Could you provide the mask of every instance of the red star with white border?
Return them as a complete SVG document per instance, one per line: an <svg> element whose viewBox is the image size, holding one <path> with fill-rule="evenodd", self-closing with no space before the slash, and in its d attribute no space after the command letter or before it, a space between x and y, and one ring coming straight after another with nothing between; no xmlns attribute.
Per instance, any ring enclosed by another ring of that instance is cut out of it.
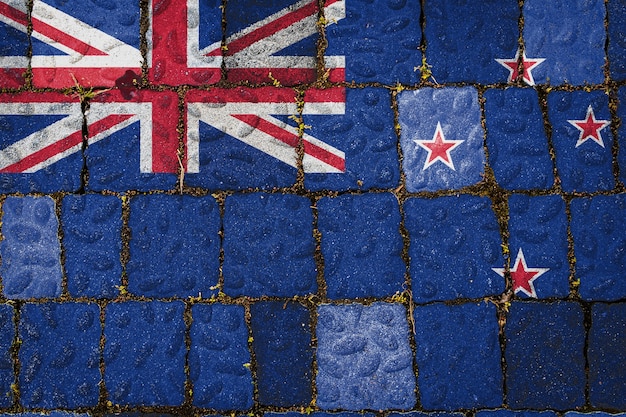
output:
<svg viewBox="0 0 626 417"><path fill-rule="evenodd" d="M440 161L453 170L455 170L454 164L451 157L450 152L464 141L462 140L446 140L443 133L440 122L438 123L432 140L414 140L415 143L427 151L428 153L423 169L425 170L438 161Z"/></svg>
<svg viewBox="0 0 626 417"><path fill-rule="evenodd" d="M600 146L604 148L603 140L600 131L610 125L610 121L606 120L596 120L593 109L591 105L589 105L587 111L585 120L566 120L580 131L579 138L575 146L578 147L589 139L591 139Z"/></svg>
<svg viewBox="0 0 626 417"><path fill-rule="evenodd" d="M528 268L522 249L520 248L517 255L514 266L510 271L511 276L513 280L513 284L514 292L517 293L520 291L530 297L537 298L537 296L533 282L550 269L548 268ZM498 273L500 276L505 277L505 268L492 268L494 272Z"/></svg>
<svg viewBox="0 0 626 417"><path fill-rule="evenodd" d="M527 58L523 51L521 61L523 69L523 81L532 86L536 84L531 71L537 66L543 62L546 58ZM515 81L519 75L519 60L520 50L518 49L514 58L510 59L494 59L508 70L509 70L509 75L507 81L508 83Z"/></svg>

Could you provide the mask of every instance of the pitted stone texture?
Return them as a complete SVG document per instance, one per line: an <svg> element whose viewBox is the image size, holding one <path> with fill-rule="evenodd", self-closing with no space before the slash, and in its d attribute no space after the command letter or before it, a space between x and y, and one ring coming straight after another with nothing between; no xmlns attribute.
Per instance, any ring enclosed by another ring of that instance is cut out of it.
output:
<svg viewBox="0 0 626 417"><path fill-rule="evenodd" d="M436 300L452 300L458 298L475 298L498 294L504 290L504 280L493 273L492 267L504 265L499 227L489 199L466 195L432 199L412 198L406 201L404 208L405 216L405 226L411 239L409 250L413 297L415 302L428 302Z"/></svg>
<svg viewBox="0 0 626 417"><path fill-rule="evenodd" d="M626 1L622 0L609 0L607 6L608 18L608 35L609 39L608 50L608 58L611 75L614 80L621 81L626 80Z"/></svg>
<svg viewBox="0 0 626 417"><path fill-rule="evenodd" d="M10 407L13 403L13 393L11 385L15 382L14 365L11 355L11 347L13 343L15 335L14 321L14 310L12 306L4 304L0 304L0 407Z"/></svg>
<svg viewBox="0 0 626 417"><path fill-rule="evenodd" d="M134 294L152 297L179 297L204 295L209 296L216 291L210 288L218 284L219 254L220 239L218 234L221 225L218 205L212 196L198 197L174 195L158 195L140 195L131 199L129 225L132 237L130 244L130 260L127 266L128 280L128 290Z"/></svg>
<svg viewBox="0 0 626 417"><path fill-rule="evenodd" d="M430 413L426 412L409 412L401 413L395 412L389 414L389 417L463 417L465 414L454 412L434 412Z"/></svg>
<svg viewBox="0 0 626 417"><path fill-rule="evenodd" d="M61 293L61 283L60 246L58 236L58 221L56 217L54 201L49 197L7 197L3 205L2 234L4 238L0 245L0 251L2 258L1 275L3 279L4 293L7 298L14 299L26 299L36 297L58 297Z"/></svg>
<svg viewBox="0 0 626 417"><path fill-rule="evenodd" d="M566 410L582 406L584 402L585 378L585 359L583 353L585 334L583 326L583 313L579 304L571 302L538 303L534 302L512 302L505 326L506 346L505 356L507 365L506 374L508 403L511 408L520 408Z"/></svg>
<svg viewBox="0 0 626 417"><path fill-rule="evenodd" d="M403 91L398 98L399 120L401 128L401 143L403 154L403 169L406 176L407 190L411 192L461 188L481 181L484 170L485 156L483 148L483 129L481 125L477 91L474 87L450 87L441 89L425 88L413 91ZM414 141L434 141L437 125L440 124L445 141L464 141L448 153L454 169L439 160L426 167L429 152Z"/></svg>
<svg viewBox="0 0 626 417"><path fill-rule="evenodd" d="M576 259L576 276L581 280L579 289L581 297L586 300L597 300L606 301L622 299L626 296L626 278L623 274L626 263L626 239L625 235L626 227L626 196L622 194L613 196L597 196L591 199L573 199L571 205L571 230L574 242L574 252Z"/></svg>
<svg viewBox="0 0 626 417"><path fill-rule="evenodd" d="M255 193L243 195L233 195L226 198L224 220L224 263L223 268L225 293L232 296L244 296L258 297L263 295L288 297L313 293L317 291L316 268L314 260L313 218L310 200L296 195Z"/></svg>
<svg viewBox="0 0 626 417"><path fill-rule="evenodd" d="M485 92L485 117L487 136L487 145L489 152L489 161L499 185L508 190L544 189L551 188L554 182L553 168L548 148L548 142L544 128L544 124L536 90L511 87L504 90L496 89L490 89Z"/></svg>
<svg viewBox="0 0 626 417"><path fill-rule="evenodd" d="M427 410L449 410L500 406L503 401L502 376L497 316L495 306L487 303L465 304L453 306L438 304L415 307L414 313L416 334L418 381L422 406Z"/></svg>
<svg viewBox="0 0 626 417"><path fill-rule="evenodd" d="M623 365L626 361L626 352L624 348L626 344L626 303L608 304L597 303L592 305L591 327L589 334L589 343L587 355L589 363L590 402L592 406L605 409L626 410L626 375L623 371Z"/></svg>
<svg viewBox="0 0 626 417"><path fill-rule="evenodd" d="M263 415L266 417L303 417L307 416L316 417L375 417L375 414L366 412L365 413L347 412L338 412L334 413L320 412L307 413L291 412L286 412L282 413L276 412L268 412Z"/></svg>
<svg viewBox="0 0 626 417"><path fill-rule="evenodd" d="M185 327L183 316L184 307L182 302L162 302L158 301L144 302L129 301L122 303L112 303L107 306L104 333L106 340L104 351L105 372L104 377L110 400L115 404L129 405L162 406L180 406L184 398L184 387L185 375L184 371L186 350L184 341Z"/></svg>
<svg viewBox="0 0 626 417"><path fill-rule="evenodd" d="M516 193L509 198L509 249L511 256L511 266L513 268L519 249L523 250L524 258L529 268L550 268L547 272L538 277L533 283L538 298L557 297L566 298L569 293L569 273L567 227L567 219L564 200L558 195L530 197ZM523 292L519 292L515 295L522 296Z"/></svg>
<svg viewBox="0 0 626 417"><path fill-rule="evenodd" d="M400 212L396 196L386 194L346 195L335 198L323 198L317 204L318 220L318 228L322 235L322 253L324 257L324 271L327 288L327 295L332 298L385 297L403 290L405 265L401 257L403 242L400 233Z"/></svg>
<svg viewBox="0 0 626 417"><path fill-rule="evenodd" d="M346 409L350 410L373 409L377 410L394 409L412 409L415 404L415 377L413 373L412 353L409 344L409 329L406 317L406 311L403 305L378 302L366 307L360 304L340 305L321 305L318 309L317 336L318 342L317 359L318 371L316 380L317 392L317 405L323 409Z"/></svg>
<svg viewBox="0 0 626 417"><path fill-rule="evenodd" d="M617 158L620 169L619 179L624 183L626 183L626 123L622 122L618 130L618 141L619 147L618 158ZM621 87L618 91L618 99L619 103L617 107L617 114L621 121L626 120L626 87Z"/></svg>
<svg viewBox="0 0 626 417"><path fill-rule="evenodd" d="M99 397L100 369L100 309L96 303L54 303L34 304L26 303L21 310L19 332L22 342L19 352L19 359L21 366L19 378L21 396L20 401L26 408L73 408L96 405Z"/></svg>
<svg viewBox="0 0 626 417"><path fill-rule="evenodd" d="M0 68L0 88L15 88L24 85L24 73L28 64L28 60L27 55L29 47L29 40L26 32L27 20L27 0L8 0L3 2L9 6L7 14L11 23L15 25L15 21L24 28L24 31L20 30L9 24L5 21L0 24L0 56L8 58L23 68Z"/></svg>
<svg viewBox="0 0 626 417"><path fill-rule="evenodd" d="M308 90L304 96L303 121L311 127L304 132L345 153L345 172L320 174L310 173L305 176L305 186L311 190L332 190L339 191L356 189L365 190L373 188L395 188L399 182L399 174L397 140L393 124L394 120L389 90L381 88L372 88L354 89L346 88L345 111L338 114L337 109L317 110L318 115L308 114L309 106L315 101L324 100L325 95L335 97L336 93L331 90ZM335 100L330 97L328 101Z"/></svg>
<svg viewBox="0 0 626 417"><path fill-rule="evenodd" d="M122 266L120 261L122 216L121 200L114 196L88 195L67 195L62 202L61 220L63 231L63 244L65 251L65 269L68 281L68 288L71 295L77 297L83 296L105 298L114 298L117 294L116 285L121 285Z"/></svg>
<svg viewBox="0 0 626 417"><path fill-rule="evenodd" d="M556 157L556 165L562 185L564 191L586 191L590 192L612 189L615 185L612 167L612 153L613 137L609 127L599 130L604 146L600 146L596 141L589 139L577 146L581 131L567 121L570 120L586 120L588 106L592 107L596 120L611 120L608 105L608 96L602 91L593 91L588 93L583 91L567 92L551 92L548 96L548 116L552 126L552 142L554 146Z"/></svg>
<svg viewBox="0 0 626 417"><path fill-rule="evenodd" d="M576 85L600 83L604 81L603 67L605 60L605 44L606 36L604 22L606 10L603 0L583 0L576 2L561 0L546 2L542 0L526 0L523 7L524 27L523 33L526 56L530 58L545 58L544 62L537 66L532 73L536 83L548 83L555 85L566 83Z"/></svg>
<svg viewBox="0 0 626 417"><path fill-rule="evenodd" d="M431 68L435 80L440 83L455 82L474 82L488 84L503 81L503 76L506 72L495 59L513 57L518 47L517 42L519 31L518 25L519 9L517 0L496 1L490 0L441 2L425 2L425 35L427 42L427 61Z"/></svg>
<svg viewBox="0 0 626 417"><path fill-rule="evenodd" d="M600 411L585 413L573 411L568 412L564 413L564 417L622 417L626 416L626 413L616 413L600 412Z"/></svg>
<svg viewBox="0 0 626 417"><path fill-rule="evenodd" d="M278 301L258 302L251 306L251 325L253 337L253 349L255 353L257 365L256 371L259 403L263 405L282 407L301 406L309 405L312 399L313 352L311 345L312 336L310 328L310 311L300 304L292 302Z"/></svg>
<svg viewBox="0 0 626 417"><path fill-rule="evenodd" d="M366 82L377 82L389 85L397 83L408 84L416 84L420 78L419 68L422 62L420 47L421 38L420 19L420 2L416 0L390 0L382 2L364 1L357 3L341 0L329 7L337 8L344 3L346 17L334 23L332 14L327 8L326 17L329 22L325 32L328 45L326 52L326 65L331 68L334 56L345 56L345 81ZM391 49L388 45L395 45Z"/></svg>
<svg viewBox="0 0 626 417"><path fill-rule="evenodd" d="M495 410L484 410L476 412L476 417L557 417L556 413L552 411L542 411L520 410L497 409Z"/></svg>
<svg viewBox="0 0 626 417"><path fill-rule="evenodd" d="M190 377L194 387L193 391L194 405L205 408L210 408L218 410L246 410L253 406L253 391L252 378L249 366L250 362L250 354L248 348L248 334L244 319L244 308L241 306L214 304L212 305L196 305L192 306L191 345L189 359Z"/></svg>

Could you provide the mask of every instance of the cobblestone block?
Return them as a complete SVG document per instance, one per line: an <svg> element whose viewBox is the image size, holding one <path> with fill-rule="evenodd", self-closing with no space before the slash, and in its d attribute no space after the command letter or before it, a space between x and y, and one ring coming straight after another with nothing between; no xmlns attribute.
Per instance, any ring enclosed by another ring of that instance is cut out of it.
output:
<svg viewBox="0 0 626 417"><path fill-rule="evenodd" d="M505 357L507 365L507 396L510 408L519 408L566 410L582 406L584 402L585 378L585 361L583 353L584 342L583 313L579 304L572 302L537 303L532 302L514 302L510 308L505 327L506 345Z"/></svg>
<svg viewBox="0 0 626 417"><path fill-rule="evenodd" d="M419 390L423 407L427 410L452 410L463 408L496 407L503 403L503 389L497 316L495 306L485 303L450 306L441 304L416 307L414 311L417 350L416 355Z"/></svg>
<svg viewBox="0 0 626 417"><path fill-rule="evenodd" d="M11 355L11 347L13 343L15 335L14 320L14 309L11 305L2 304L0 307L0 407L10 407L13 403L13 396L12 385L15 381L14 368L14 364Z"/></svg>
<svg viewBox="0 0 626 417"><path fill-rule="evenodd" d="M128 290L134 294L162 298L166 297L209 296L216 292L212 288L218 284L220 238L218 233L221 225L219 209L215 200L212 196L202 197L167 195L140 195L131 199L129 225L132 236L130 244L130 260L127 265L128 281Z"/></svg>
<svg viewBox="0 0 626 417"><path fill-rule="evenodd" d="M318 227L322 235L322 253L324 257L324 270L328 297L335 298L384 297L403 290L405 265L401 257L403 242L399 231L400 223L400 213L397 199L391 194L372 194L360 196L346 195L335 198L323 198L317 203Z"/></svg>
<svg viewBox="0 0 626 417"><path fill-rule="evenodd" d="M2 234L4 238L0 245L0 253L2 257L1 275L3 279L4 293L7 298L16 299L26 299L36 297L58 297L61 293L61 283L60 246L58 236L58 221L56 215L54 201L49 197L7 197L3 205Z"/></svg>
<svg viewBox="0 0 626 417"><path fill-rule="evenodd" d="M6 20L0 23L0 56L12 61L10 66L14 68L9 68L5 67L0 69L0 88L14 88L22 86L25 80L23 75L28 65L28 59L27 55L29 46L29 41L27 33L28 20L27 17L27 0L8 0L4 2L8 6L5 13L9 16L10 25Z"/></svg>
<svg viewBox="0 0 626 417"><path fill-rule="evenodd" d="M408 341L408 326L405 309L402 305L378 302L366 307L360 304L340 305L321 305L318 309L317 336L318 343L317 358L318 371L316 380L317 392L317 405L323 409L371 410L400 409L411 409L415 403L415 377L413 373L412 353Z"/></svg>
<svg viewBox="0 0 626 417"><path fill-rule="evenodd" d="M608 23L608 36L609 40L608 49L608 58L611 75L614 80L626 80L626 2L623 0L609 0L607 4L607 11L609 16Z"/></svg>
<svg viewBox="0 0 626 417"><path fill-rule="evenodd" d="M107 306L104 333L106 341L104 352L105 371L104 380L109 393L109 398L114 404L151 406L158 405L180 406L184 398L184 387L185 375L184 370L186 349L184 340L185 326L183 319L183 303L178 301L168 302L153 301L147 302L130 302L112 303Z"/></svg>
<svg viewBox="0 0 626 417"><path fill-rule="evenodd" d="M19 352L19 359L21 366L19 378L21 396L20 401L26 408L73 408L96 405L99 397L100 369L100 342L101 328L99 319L100 310L97 304L89 303L55 303L33 304L27 303L21 309L19 329L19 335L22 342Z"/></svg>
<svg viewBox="0 0 626 417"><path fill-rule="evenodd" d="M65 252L65 270L67 275L69 292L74 296L79 296L113 298L117 295L116 285L121 285L122 270L120 261L122 216L121 200L114 196L86 195L67 195L62 202L61 220L63 232L63 244Z"/></svg>
<svg viewBox="0 0 626 417"><path fill-rule="evenodd" d="M314 258L313 219L310 200L301 196L256 193L244 195L234 195L226 198L224 220L224 263L223 267L224 281L224 292L229 295L259 297L265 295L287 297L317 292L317 276Z"/></svg>
<svg viewBox="0 0 626 417"><path fill-rule="evenodd" d="M281 407L306 406L311 402L312 394L313 351L311 346L310 311L303 306L294 302L274 301L268 302L257 302L251 306L251 325L253 337L253 348L256 355L257 370L258 401L264 405Z"/></svg>
<svg viewBox="0 0 626 417"><path fill-rule="evenodd" d="M498 225L489 199L464 195L457 197L444 197L433 199L410 198L405 204L405 224L411 240L409 250L413 297L414 301L419 303L437 300L451 300L457 298L475 298L498 294L504 290L504 280L493 273L492 266L504 264Z"/></svg>
<svg viewBox="0 0 626 417"><path fill-rule="evenodd" d="M190 377L194 388L194 405L205 408L210 408L220 410L246 410L253 406L253 392L252 377L250 371L250 354L248 350L248 334L244 319L244 308L240 306L214 304L212 305L193 305L192 310L193 320L190 333L191 343L189 358Z"/></svg>

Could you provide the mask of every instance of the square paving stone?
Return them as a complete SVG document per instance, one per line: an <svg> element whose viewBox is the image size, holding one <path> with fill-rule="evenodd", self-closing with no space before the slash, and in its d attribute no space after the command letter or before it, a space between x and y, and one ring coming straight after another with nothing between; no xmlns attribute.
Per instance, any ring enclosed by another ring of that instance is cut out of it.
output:
<svg viewBox="0 0 626 417"><path fill-rule="evenodd" d="M609 40L607 52L608 56L609 66L612 78L617 81L626 80L626 3L622 0L609 0L607 4L607 12L609 17L608 22L608 36Z"/></svg>
<svg viewBox="0 0 626 417"><path fill-rule="evenodd" d="M403 244L399 229L400 225L400 214L398 202L393 194L344 195L336 198L323 198L317 203L318 227L322 235L322 253L324 257L324 273L327 286L327 295L332 298L385 297L403 290L404 276L406 268L401 256Z"/></svg>
<svg viewBox="0 0 626 417"><path fill-rule="evenodd" d="M3 205L2 228L3 239L0 245L0 253L2 257L1 274L3 281L4 295L10 299L21 299L55 297L61 296L61 286L62 276L58 232L59 228L56 213L55 202L49 196L43 197L7 197Z"/></svg>
<svg viewBox="0 0 626 417"><path fill-rule="evenodd" d="M488 0L475 1L439 2L435 1L425 2L425 35L427 43L426 56L435 80L440 83L457 82L471 82L488 84L506 80L507 72L495 59L512 58L518 48L519 27L518 22L520 12L517 0L510 0L494 2Z"/></svg>
<svg viewBox="0 0 626 417"><path fill-rule="evenodd" d="M244 308L241 306L214 304L212 305L192 305L192 314L193 320L190 333L191 348L189 355L189 361L190 377L193 384L193 391L194 405L205 408L211 408L219 410L246 410L253 406L253 385L249 365L251 360L248 348L248 333L244 320Z"/></svg>
<svg viewBox="0 0 626 417"><path fill-rule="evenodd" d="M24 73L28 66L29 60L27 56L29 45L29 41L27 33L28 22L27 11L28 8L26 0L5 0L3 3L3 22L0 23L0 56L3 60L3 68L0 68L0 88L16 88L24 85Z"/></svg>
<svg viewBox="0 0 626 417"><path fill-rule="evenodd" d="M420 191L437 191L443 189L455 189L474 184L481 180L484 172L485 155L483 148L483 139L484 131L481 125L477 91L474 87L448 87L440 89L426 88L413 91L403 91L398 97L399 122L401 127L401 144L403 155L403 169L406 176L407 191L411 192Z"/></svg>
<svg viewBox="0 0 626 417"><path fill-rule="evenodd" d="M104 357L105 368L104 379L110 400L115 404L150 406L180 406L184 401L185 365L185 324L183 320L184 307L182 302L175 301L169 302L152 301L146 302L127 301L107 305L104 333L105 338Z"/></svg>
<svg viewBox="0 0 626 417"><path fill-rule="evenodd" d="M503 399L503 380L498 333L499 329L495 306L488 303L466 304L452 306L440 304L415 307L414 313L416 333L415 337L417 348L416 357L418 372L418 382L422 406L427 410L454 410L464 408L485 408L501 406Z"/></svg>
<svg viewBox="0 0 626 417"><path fill-rule="evenodd" d="M313 351L311 346L310 311L299 303L279 301L256 302L251 307L251 325L253 337L253 344L257 365L256 371L259 403L264 405L281 407L302 406L309 405L312 399L313 357Z"/></svg>
<svg viewBox="0 0 626 417"><path fill-rule="evenodd" d="M546 59L532 71L536 83L549 83L555 85L566 83L576 85L600 83L604 82L605 46L606 34L604 24L606 11L604 0L586 0L573 3L567 0L556 0L548 3L542 0L526 0L523 7L524 29L523 33L526 55L530 58Z"/></svg>
<svg viewBox="0 0 626 417"><path fill-rule="evenodd" d="M12 306L5 304L0 304L0 406L5 407L10 407L13 403L13 394L12 385L15 381L14 366L13 359L11 355L11 348L15 337L14 316L14 310Z"/></svg>
<svg viewBox="0 0 626 417"><path fill-rule="evenodd" d="M485 92L485 118L487 135L486 141L489 152L489 161L499 185L509 190L548 189L554 184L553 167L549 152L542 114L539 105L539 99L536 91L532 89L511 87L503 90L497 89L490 89Z"/></svg>
<svg viewBox="0 0 626 417"><path fill-rule="evenodd" d="M489 199L473 196L463 195L456 197L443 197L434 199L414 198L407 200L404 207L405 217L405 226L411 239L409 250L411 276L414 301L420 303L438 300L452 300L458 298L472 298L483 297L504 292L504 280L493 273L491 267L504 264L498 224Z"/></svg>
<svg viewBox="0 0 626 417"><path fill-rule="evenodd" d="M224 262L223 266L224 282L224 292L231 296L242 296L259 297L264 295L289 297L317 292L317 275L314 257L315 243L313 237L313 218L310 200L296 195L255 193L243 195L236 194L226 198L224 220Z"/></svg>
<svg viewBox="0 0 626 417"><path fill-rule="evenodd" d="M101 331L99 305L92 303L66 303L25 304L20 311L19 335L22 342L19 352L20 370L19 376L21 397L20 401L26 408L73 408L96 405L99 397L99 385L101 381L100 364L100 339Z"/></svg>
<svg viewBox="0 0 626 417"><path fill-rule="evenodd" d="M624 348L626 344L626 303L608 304L597 303L592 306L592 322L589 334L588 356L589 368L590 402L593 407L617 410L626 410L626 375L623 371L623 365L626 361L626 352Z"/></svg>
<svg viewBox="0 0 626 417"><path fill-rule="evenodd" d="M211 288L218 284L220 239L219 234L221 223L218 205L212 196L202 197L152 194L133 197L130 202L130 214L129 225L132 237L130 244L130 259L126 268L128 275L128 289L132 294L154 297L182 297L202 295L208 297L216 291Z"/></svg>
<svg viewBox="0 0 626 417"><path fill-rule="evenodd" d="M612 154L613 138L609 127L611 119L609 112L607 95L602 91L593 91L588 93L583 91L569 92L560 91L548 94L548 114L552 127L552 142L554 146L556 157L556 165L563 189L565 192L582 191L592 192L612 189L615 184L612 163Z"/></svg>
<svg viewBox="0 0 626 417"><path fill-rule="evenodd" d="M583 325L583 313L579 304L571 302L538 303L534 302L512 302L505 326L506 347L505 356L507 367L507 395L509 406L515 409L520 408L566 410L582 406L585 401L584 395L585 387L585 365L584 350L585 333Z"/></svg>
<svg viewBox="0 0 626 417"><path fill-rule="evenodd" d="M574 251L576 259L576 275L580 280L579 292L583 299L605 301L622 299L626 296L626 280L622 273L626 265L626 240L625 236L626 224L626 196L621 194L613 196L597 196L591 199L574 199L571 204L571 212L572 218L571 227L574 243Z"/></svg>
<svg viewBox="0 0 626 417"><path fill-rule="evenodd" d="M318 306L318 317L316 333L318 342L317 357L318 370L316 379L317 393L317 404L321 409L374 410L397 409L411 409L415 404L415 377L413 373L413 360L408 338L409 330L405 309L403 305L378 302L368 306L359 304L339 305L330 305L326 304Z"/></svg>
<svg viewBox="0 0 626 417"><path fill-rule="evenodd" d="M338 61L345 60L345 81L366 82L377 82L389 85L397 83L414 84L420 81L420 68L422 56L419 49L421 40L420 15L420 2L416 0L392 0L385 2L372 2L362 1L357 4L342 0L330 3L325 10L325 16L328 23L325 33L328 43L325 59L327 68L337 67ZM394 44L393 48L387 47Z"/></svg>
<svg viewBox="0 0 626 417"><path fill-rule="evenodd" d="M122 208L121 200L114 196L88 195L69 195L63 198L62 205L61 220L63 232L63 245L65 252L65 271L67 275L69 293L76 297L82 296L104 298L114 298L117 294L116 286L121 285L122 273L122 268L120 260L121 248Z"/></svg>

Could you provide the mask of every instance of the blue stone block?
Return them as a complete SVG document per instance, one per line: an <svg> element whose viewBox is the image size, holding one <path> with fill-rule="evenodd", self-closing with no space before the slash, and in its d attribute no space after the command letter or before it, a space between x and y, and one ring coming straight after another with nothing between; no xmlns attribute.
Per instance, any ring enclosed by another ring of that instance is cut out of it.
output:
<svg viewBox="0 0 626 417"><path fill-rule="evenodd" d="M587 356L589 363L590 402L593 407L605 409L626 410L626 377L623 366L626 361L626 352L624 348L626 344L626 303L608 304L597 303L592 306L592 317Z"/></svg>
<svg viewBox="0 0 626 417"><path fill-rule="evenodd" d="M558 0L547 2L540 0L526 0L523 7L524 27L523 34L527 58L545 58L544 62L532 71L536 83L548 82L553 85L567 83L575 85L602 83L604 79L603 68L605 61L605 44L606 36L604 22L606 10L603 0L586 0L573 3L567 0Z"/></svg>
<svg viewBox="0 0 626 417"><path fill-rule="evenodd" d="M71 295L75 297L85 296L89 297L112 298L117 295L116 285L120 286L122 270L120 259L122 217L121 200L114 196L88 195L68 195L63 199L62 206L61 221L63 229L63 244L65 251L65 269L68 281L68 288Z"/></svg>
<svg viewBox="0 0 626 417"><path fill-rule="evenodd" d="M548 115L552 128L552 142L554 146L556 157L556 165L563 190L567 192L578 191L586 191L590 192L613 189L615 183L612 168L612 150L613 138L608 125L592 132L598 139L593 139L575 126L576 121L586 121L588 117L589 106L593 111L593 118L600 126L611 121L608 105L608 96L602 91L593 91L588 93L583 91L568 92L562 91L548 94Z"/></svg>
<svg viewBox="0 0 626 417"><path fill-rule="evenodd" d="M323 198L317 204L318 220L318 227L322 237L321 247L324 258L324 270L328 297L335 299L340 298L379 297L389 296L403 289L405 265L401 257L403 242L399 231L400 221L399 203L394 195L386 194L346 195L335 198Z"/></svg>
<svg viewBox="0 0 626 417"><path fill-rule="evenodd" d="M507 366L506 370L508 403L511 408L519 408L567 410L582 406L585 401L584 395L585 385L585 360L583 351L585 338L582 309L578 303L570 302L541 303L527 302L513 302L506 320L505 332L506 342L505 358Z"/></svg>
<svg viewBox="0 0 626 417"><path fill-rule="evenodd" d="M267 412L263 415L266 417L302 417L306 416L317 417L375 417L375 414L370 412L356 413L358 412L332 412L334 413L326 412L320 412L304 413L296 412L290 411L292 412Z"/></svg>
<svg viewBox="0 0 626 417"><path fill-rule="evenodd" d="M514 56L518 47L517 41L519 36L518 20L520 11L517 0L496 1L480 0L479 1L433 2L425 2L425 35L427 42L426 56L435 80L440 83L457 82L469 82L489 84L506 80L507 71L495 60L501 58L510 58Z"/></svg>
<svg viewBox="0 0 626 417"><path fill-rule="evenodd" d="M129 225L132 237L130 244L130 260L127 265L128 281L128 290L134 294L156 297L179 297L204 295L208 296L216 291L210 288L218 284L220 238L218 233L221 225L219 209L213 196L199 197L175 195L154 195L140 195L131 199Z"/></svg>
<svg viewBox="0 0 626 417"><path fill-rule="evenodd" d="M613 413L597 411L593 412L584 413L582 412L570 411L565 413L564 412L564 417L622 417L626 416L626 413Z"/></svg>
<svg viewBox="0 0 626 417"><path fill-rule="evenodd" d="M11 385L15 382L14 365L11 353L11 348L15 337L14 318L14 310L12 306L1 303L0 308L0 407L10 407L13 403L13 393Z"/></svg>
<svg viewBox="0 0 626 417"><path fill-rule="evenodd" d="M333 190L338 191L359 189L366 190L373 188L395 188L400 181L397 146L397 139L393 123L394 118L389 90L381 88L369 88L355 89L347 88L345 92L345 109L333 107L337 89L317 90L309 90L304 95L303 122L310 127L305 133L344 153L345 159L345 167L341 167L341 161L327 160L335 167L342 168L345 172L331 173L306 173L305 178L305 186L311 190ZM329 106L314 109L319 100L331 102Z"/></svg>
<svg viewBox="0 0 626 417"><path fill-rule="evenodd" d="M264 295L289 297L317 292L316 267L314 260L313 218L310 199L294 195L287 195L255 193L243 195L233 195L226 198L224 220L224 263L223 267L224 281L224 292L229 295L258 297Z"/></svg>
<svg viewBox="0 0 626 417"><path fill-rule="evenodd" d="M73 408L97 405L99 396L99 384L101 380L100 367L100 350L99 346L101 333L100 310L97 304L67 303L25 304L21 310L19 328L19 335L22 342L19 352L19 360L21 365L19 378L21 396L20 401L26 408Z"/></svg>
<svg viewBox="0 0 626 417"><path fill-rule="evenodd" d="M185 364L185 324L183 320L183 302L162 302L158 301L142 302L111 303L107 306L104 333L106 340L104 351L105 372L104 379L111 401L115 404L127 405L164 406L180 406L184 400Z"/></svg>
<svg viewBox="0 0 626 417"><path fill-rule="evenodd" d="M453 306L440 304L416 307L414 311L416 333L415 337L417 349L416 355L419 388L422 406L427 410L453 410L461 408L484 408L501 406L503 399L503 376L500 363L501 357L498 333L498 320L495 306L488 303L466 304Z"/></svg>
<svg viewBox="0 0 626 417"><path fill-rule="evenodd" d="M300 406L308 405L312 398L312 392L313 352L311 346L310 311L299 303L280 301L256 302L251 307L251 325L253 336L253 346L257 363L257 372L258 402L263 405L283 407Z"/></svg>
<svg viewBox="0 0 626 417"><path fill-rule="evenodd" d="M574 199L571 204L571 230L574 242L574 252L576 259L576 275L580 280L579 292L583 299L605 301L623 299L626 295L626 281L623 272L626 267L626 259L624 255L626 251L626 196L621 194L613 196L597 196L591 199Z"/></svg>
<svg viewBox="0 0 626 417"><path fill-rule="evenodd" d="M190 333L191 347L189 357L190 378L193 384L193 404L199 407L221 410L246 410L253 406L253 389L251 371L245 365L250 363L250 354L248 348L248 334L244 319L244 308L241 306L214 304L212 305L193 305L192 310L193 320Z"/></svg>
<svg viewBox="0 0 626 417"><path fill-rule="evenodd" d="M61 283L60 246L58 236L58 222L55 210L55 202L49 197L7 197L3 206L2 233L4 238L0 245L0 253L2 257L1 274L3 279L4 293L7 298L14 299L26 299L36 297L58 297L61 293Z"/></svg>
<svg viewBox="0 0 626 417"><path fill-rule="evenodd" d="M622 122L618 129L618 141L619 147L618 158L617 158L620 171L619 179L624 183L626 183L626 123ZM621 121L626 120L626 87L621 87L618 91L618 99L619 103L617 107L617 114Z"/></svg>
<svg viewBox="0 0 626 417"><path fill-rule="evenodd" d="M420 2L416 0L392 0L385 2L361 1L355 3L348 1L339 1L326 8L326 18L329 23L325 31L328 42L325 59L327 67L333 67L334 56L345 56L345 81L366 82L377 82L389 85L399 82L403 84L414 84L419 82L420 76L421 54L419 50L421 40L420 15ZM345 7L345 17L341 18L342 13L335 9ZM395 45L391 49L388 45Z"/></svg>
<svg viewBox="0 0 626 417"><path fill-rule="evenodd" d="M403 91L398 97L399 121L401 128L401 145L403 153L403 169L406 176L407 190L411 192L422 191L435 191L443 189L456 189L477 183L482 180L484 170L485 156L483 148L483 137L484 131L481 125L477 91L474 87L450 87L440 89L426 88L413 91Z"/></svg>
<svg viewBox="0 0 626 417"><path fill-rule="evenodd" d="M411 238L409 253L413 295L414 301L419 303L440 300L452 300L458 298L477 298L501 293L504 289L504 280L492 272L491 267L504 265L501 247L501 240L498 224L489 199L466 195L455 197L444 197L433 199L412 198L407 200L404 207L405 215L405 226Z"/></svg>
<svg viewBox="0 0 626 417"><path fill-rule="evenodd" d="M609 0L607 4L608 18L608 36L609 40L608 49L608 56L609 66L612 78L617 81L621 81L626 80L626 2L623 0Z"/></svg>
<svg viewBox="0 0 626 417"><path fill-rule="evenodd" d="M567 227L567 219L564 200L558 195L530 197L524 195L516 194L509 197L509 247L511 259L511 269L515 268L516 257L521 248L528 269L541 268L550 268L547 272L540 275L536 275L536 279L532 282L537 298L558 297L566 297L569 293L569 273ZM524 291L516 291L516 295L523 296ZM519 264L517 271L521 272L524 268Z"/></svg>
<svg viewBox="0 0 626 417"><path fill-rule="evenodd" d="M489 161L499 185L508 190L546 189L551 188L554 182L553 167L548 148L548 143L544 127L543 117L539 105L539 99L535 90L511 87L504 90L490 89L485 92L485 118L487 135L486 139L489 152Z"/></svg>
<svg viewBox="0 0 626 417"><path fill-rule="evenodd" d="M463 413L453 412L434 412L430 413L426 412L404 412L402 413L396 412L389 414L389 417L463 417L464 415Z"/></svg>
<svg viewBox="0 0 626 417"><path fill-rule="evenodd" d="M322 305L318 307L317 338L318 342L317 357L318 374L316 379L317 393L317 404L321 409L374 410L397 409L412 409L416 403L412 353L409 343L409 329L405 309L403 305L378 302L368 306L359 304L341 305Z"/></svg>
<svg viewBox="0 0 626 417"><path fill-rule="evenodd" d="M552 411L542 411L520 410L497 409L495 410L481 410L476 413L476 417L557 417L556 413Z"/></svg>

